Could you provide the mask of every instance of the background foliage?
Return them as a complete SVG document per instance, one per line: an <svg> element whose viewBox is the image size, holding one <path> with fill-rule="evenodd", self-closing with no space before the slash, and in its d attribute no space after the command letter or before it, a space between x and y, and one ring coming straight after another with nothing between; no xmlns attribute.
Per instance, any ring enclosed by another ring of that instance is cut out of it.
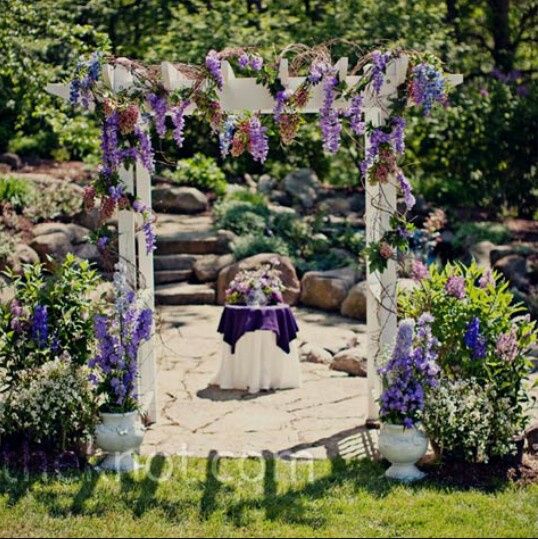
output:
<svg viewBox="0 0 538 539"><path fill-rule="evenodd" d="M428 199L457 206L482 206L492 215L508 212L531 216L536 209L537 171L536 162L538 105L537 58L533 51L537 38L538 4L535 0L299 0L292 2L285 0L112 0L37 0L0 0L0 50L3 56L0 65L0 150L60 158L95 158L98 151L97 130L90 117L73 114L67 106L43 92L44 83L69 76L79 55L97 48L155 63L161 60L201 62L208 49L237 45L256 45L266 54L297 42L313 44L339 37L357 44L356 49L334 43L334 56L345 52L353 63L355 55L377 46L403 46L430 50L440 55L451 71L465 74L465 84L454 94L453 107L428 119L415 118L408 137L407 171ZM274 145L264 170L278 177L298 166L312 166L323 180L340 185L357 185L353 150L342 151L336 159L324 157L314 117L308 121L300 143L285 150ZM186 147L176 157L190 157L198 152L218 158L218 143L195 121L189 118ZM262 168L246 158L221 164L230 179L247 171L260 174Z"/></svg>

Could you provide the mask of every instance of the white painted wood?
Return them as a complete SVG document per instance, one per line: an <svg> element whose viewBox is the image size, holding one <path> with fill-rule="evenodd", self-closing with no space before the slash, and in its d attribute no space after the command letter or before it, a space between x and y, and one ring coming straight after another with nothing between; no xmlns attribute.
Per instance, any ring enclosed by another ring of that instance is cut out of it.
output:
<svg viewBox="0 0 538 539"><path fill-rule="evenodd" d="M151 339L141 345L138 356L139 372L139 384L138 393L141 406L149 422L157 422L157 407L155 343L154 327ZM148 253L143 233L138 232L138 275L139 279L138 284L139 288L144 290L144 299L146 307L154 310L155 306L154 275L153 252ZM136 196L151 210L151 180L149 171L137 160L135 172ZM139 215L138 226L142 225L142 220Z"/></svg>
<svg viewBox="0 0 538 539"><path fill-rule="evenodd" d="M379 367L381 356L391 348L394 342L397 325L396 302L396 287L397 277L396 264L394 260L389 260L387 269L382 273L368 271L367 276L368 287L367 304L368 361L367 370L368 421L376 421L379 417L379 407L377 401L381 392L381 380L377 371ZM396 186L392 183L371 185L366 181L366 239L367 243L379 241L383 235L390 227L390 218L396 207ZM371 123L374 128L383 125L383 112L379 109L369 109L366 113L365 121ZM365 138L366 149L370 142L368 133Z"/></svg>

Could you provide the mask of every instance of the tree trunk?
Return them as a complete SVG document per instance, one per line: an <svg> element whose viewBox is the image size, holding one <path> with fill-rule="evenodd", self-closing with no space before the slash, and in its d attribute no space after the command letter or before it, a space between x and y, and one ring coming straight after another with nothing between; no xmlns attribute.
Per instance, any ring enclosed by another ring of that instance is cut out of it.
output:
<svg viewBox="0 0 538 539"><path fill-rule="evenodd" d="M515 53L514 49L514 45L511 39L510 32L509 18L510 0L488 0L491 18L490 29L493 37L494 47L492 53L496 67L506 73L513 71L514 57Z"/></svg>

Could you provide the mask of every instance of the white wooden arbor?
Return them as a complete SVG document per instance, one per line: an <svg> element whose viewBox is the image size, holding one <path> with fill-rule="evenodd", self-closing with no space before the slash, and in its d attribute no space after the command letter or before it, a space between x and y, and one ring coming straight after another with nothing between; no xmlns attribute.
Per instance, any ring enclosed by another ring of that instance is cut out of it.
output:
<svg viewBox="0 0 538 539"><path fill-rule="evenodd" d="M367 306L368 356L368 420L378 420L377 400L381 389L381 384L377 371L377 362L380 355L393 344L397 328L396 289L397 277L395 261L390 260L384 272L369 272L367 279L369 284ZM121 211L119 217L119 255L127 264L132 282L148 290L148 302L150 307L154 306L153 254L146 254L143 234L136 234L137 220L141 218L130 211ZM266 88L258 84L254 78L236 77L229 63L223 60L222 69L224 80L223 90L219 93L221 107L225 112L234 113L248 111L273 114L274 100ZM384 125L390 115L391 103L396 96L398 87L405 82L409 59L405 54L389 62L381 91L376 95L369 85L363 92L363 107L366 121L377 127ZM378 241L389 227L389 221L396 208L397 190L394 182L381 185L366 185L366 243ZM149 421L157 421L156 390L155 338L140 349L139 360L140 376L138 393L141 406ZM120 174L128 192L138 197L151 208L151 185L149 172L138 160L136 166L121 169ZM133 85L133 74L123 63L114 66L104 65L104 78L107 85L116 92ZM170 63L164 61L161 66L162 81L167 89L171 91L192 86L193 81L187 78ZM289 76L287 59L282 59L279 68L280 81L288 89L294 90L304 81L304 77ZM313 88L311 98L300 113L319 113L323 99L322 84ZM348 58L341 58L335 65L341 79L351 87L359 82L360 76L348 76ZM46 88L48 92L67 100L69 96L69 84L49 84ZM462 75L448 75L449 84L456 86L463 81ZM335 107L343 107L347 104L341 100L335 102ZM195 105L190 105L185 113L192 114ZM369 136L365 134L366 148L369 143Z"/></svg>

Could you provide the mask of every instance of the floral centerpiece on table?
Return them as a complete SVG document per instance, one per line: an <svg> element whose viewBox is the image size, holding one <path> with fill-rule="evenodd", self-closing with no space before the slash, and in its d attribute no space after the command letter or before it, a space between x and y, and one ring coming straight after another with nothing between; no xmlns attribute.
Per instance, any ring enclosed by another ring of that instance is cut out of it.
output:
<svg viewBox="0 0 538 539"><path fill-rule="evenodd" d="M92 371L91 379L101 400L101 411L109 413L126 413L138 410L136 390L138 373L138 352L142 343L150 339L153 325L153 311L144 305L143 299L136 294L128 282L127 270L123 263L118 263L114 277L114 304L110 313L96 316L94 320L94 329L98 345L97 353L89 362L89 366Z"/></svg>
<svg viewBox="0 0 538 539"><path fill-rule="evenodd" d="M536 339L535 326L521 304L515 304L507 282L490 270L485 270L474 264L469 267L461 265L448 265L443 269L414 262L413 273L418 286L413 290L402 293L399 298L399 307L402 315L418 320L426 310L433 315L432 334L439 340L438 361L441 370L439 386L428 389L422 422L432 442L443 456L474 462L486 462L493 457L505 457L515 451L514 438L522 433L528 421L531 402L529 395L529 378L533 365L526 352Z"/></svg>
<svg viewBox="0 0 538 539"><path fill-rule="evenodd" d="M277 259L273 259L269 264L262 265L259 269L253 270L244 270L238 273L231 283L226 291L226 303L233 305L241 305L264 306L281 304L284 302L282 293L284 289L283 283L280 277L280 273L277 267L279 263Z"/></svg>

